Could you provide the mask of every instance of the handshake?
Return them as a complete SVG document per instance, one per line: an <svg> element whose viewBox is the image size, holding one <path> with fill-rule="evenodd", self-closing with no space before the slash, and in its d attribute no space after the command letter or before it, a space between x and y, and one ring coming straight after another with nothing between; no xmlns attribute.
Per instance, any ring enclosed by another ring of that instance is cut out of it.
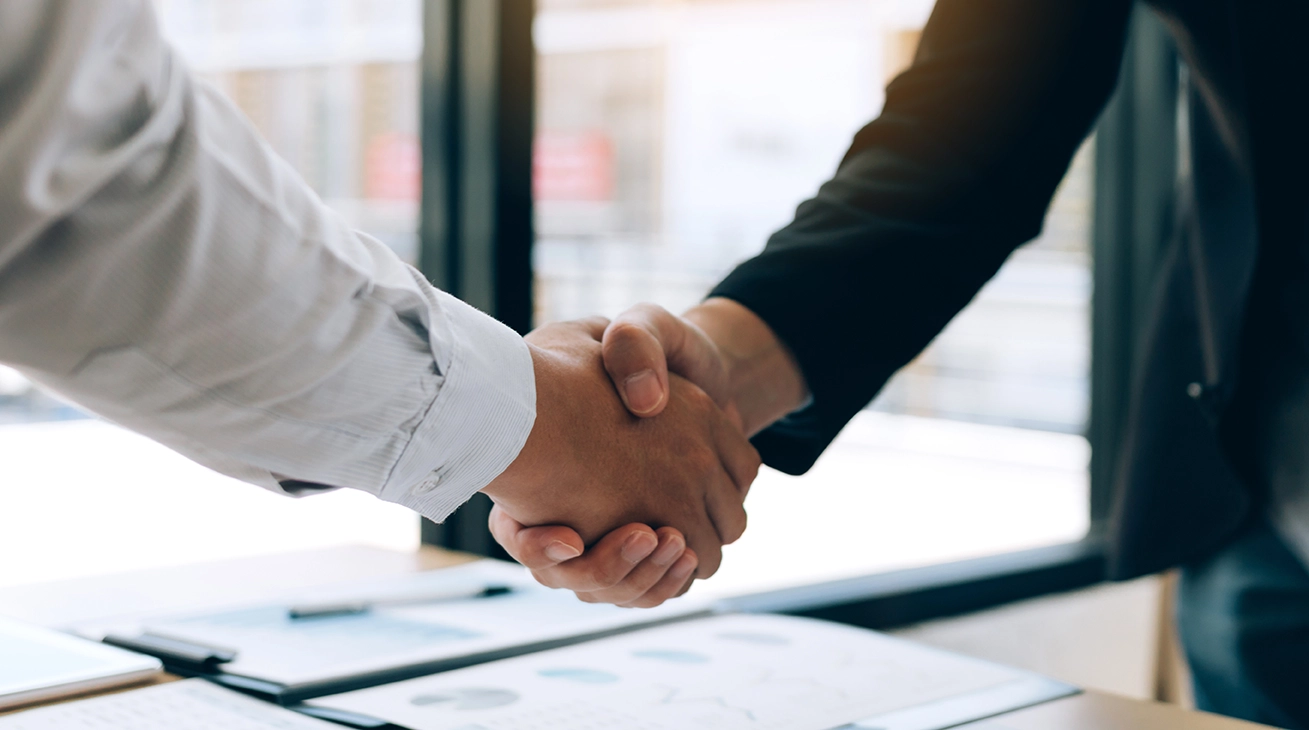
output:
<svg viewBox="0 0 1309 730"><path fill-rule="evenodd" d="M747 527L744 500L761 462L747 438L800 405L808 394L795 359L758 316L733 300L714 298L678 317L654 305L639 305L610 322L601 317L544 326L526 336L535 368L538 417L518 458L483 491L495 502L489 525L497 541L547 586L574 590L582 600L648 608L686 591L695 578L707 578L719 568L722 546L736 541Z"/></svg>

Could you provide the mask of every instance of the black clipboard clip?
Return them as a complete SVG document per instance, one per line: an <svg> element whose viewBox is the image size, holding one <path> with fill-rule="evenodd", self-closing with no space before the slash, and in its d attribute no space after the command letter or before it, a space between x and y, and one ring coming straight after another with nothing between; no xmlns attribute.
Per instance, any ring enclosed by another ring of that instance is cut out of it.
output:
<svg viewBox="0 0 1309 730"><path fill-rule="evenodd" d="M221 670L221 665L234 661L238 655L235 650L196 643L145 632L135 636L127 636L115 634L106 635L101 641L110 645L155 657L161 660L169 670L175 670L181 673L215 673Z"/></svg>

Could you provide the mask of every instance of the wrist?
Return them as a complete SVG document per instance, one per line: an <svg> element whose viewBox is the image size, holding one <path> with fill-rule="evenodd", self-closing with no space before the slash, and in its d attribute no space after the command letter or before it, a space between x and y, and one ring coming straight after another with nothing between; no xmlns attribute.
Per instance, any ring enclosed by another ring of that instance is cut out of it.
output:
<svg viewBox="0 0 1309 730"><path fill-rule="evenodd" d="M731 299L717 297L706 300L682 315L687 321L700 328L717 349L728 381L728 399L740 416L745 434L752 435L802 406L809 396L809 391L797 361L791 351L764 320L745 306Z"/></svg>
<svg viewBox="0 0 1309 730"><path fill-rule="evenodd" d="M545 470L553 467L556 461L547 458L550 426L548 422L555 406L551 388L555 384L549 373L553 365L551 355L548 351L528 342L527 346L532 360L536 391L536 416L526 441L516 457L504 471L481 490L495 502L508 508L513 515L513 507L522 503L526 493L532 492L532 482L540 479Z"/></svg>

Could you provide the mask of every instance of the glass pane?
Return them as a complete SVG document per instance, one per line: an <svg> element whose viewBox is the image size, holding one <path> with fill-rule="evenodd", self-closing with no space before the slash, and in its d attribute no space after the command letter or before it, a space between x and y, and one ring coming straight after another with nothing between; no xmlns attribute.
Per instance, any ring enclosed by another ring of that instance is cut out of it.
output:
<svg viewBox="0 0 1309 730"><path fill-rule="evenodd" d="M0 367L0 424L0 456L4 468L5 508L0 510L0 552L26 557L0 567L0 585L319 546L360 543L411 549L418 543L418 521L411 511L347 489L296 501L217 475L144 438L99 421L35 424L14 423L83 417L82 413L39 391L14 370ZM155 0L161 27L192 69L231 98L272 146L353 226L380 239L412 262L417 250L417 205L419 180L417 63L422 44L420 0Z"/></svg>
<svg viewBox="0 0 1309 730"><path fill-rule="evenodd" d="M540 0L534 33L538 52L538 133L535 154L537 320L544 322L598 313L612 315L639 301L655 301L675 311L694 305L733 265L753 255L834 170L855 132L880 111L885 83L909 63L931 6L930 0L729 0L686 2L650 0ZM1080 151L1051 209L1043 236L1017 253L971 305L858 416L808 475L794 479L766 469L749 496L750 528L740 543L729 548L722 572L701 590L732 592L908 567L1079 539L1087 530L1088 446L1082 437L1088 408L1091 164L1089 145Z"/></svg>
<svg viewBox="0 0 1309 730"><path fill-rule="evenodd" d="M217 86L242 109L281 158L286 159L347 222L388 244L410 263L416 262L420 157L418 137L418 58L421 48L421 0L154 0L162 29L196 73ZM19 373L0 364L0 423L58 420L86 417L82 412L38 390Z"/></svg>

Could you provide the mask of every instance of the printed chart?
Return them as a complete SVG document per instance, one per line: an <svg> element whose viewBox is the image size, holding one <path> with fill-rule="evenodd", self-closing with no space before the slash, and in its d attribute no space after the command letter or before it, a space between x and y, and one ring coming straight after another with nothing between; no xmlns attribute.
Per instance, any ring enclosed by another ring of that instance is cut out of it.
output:
<svg viewBox="0 0 1309 730"><path fill-rule="evenodd" d="M1021 672L903 642L868 631L811 620L773 616L723 616L648 629L608 639L317 700L313 704L365 714L418 730L597 730L613 728L636 730L683 730L751 728L762 730L825 730L865 718L998 686L1024 676Z"/></svg>

